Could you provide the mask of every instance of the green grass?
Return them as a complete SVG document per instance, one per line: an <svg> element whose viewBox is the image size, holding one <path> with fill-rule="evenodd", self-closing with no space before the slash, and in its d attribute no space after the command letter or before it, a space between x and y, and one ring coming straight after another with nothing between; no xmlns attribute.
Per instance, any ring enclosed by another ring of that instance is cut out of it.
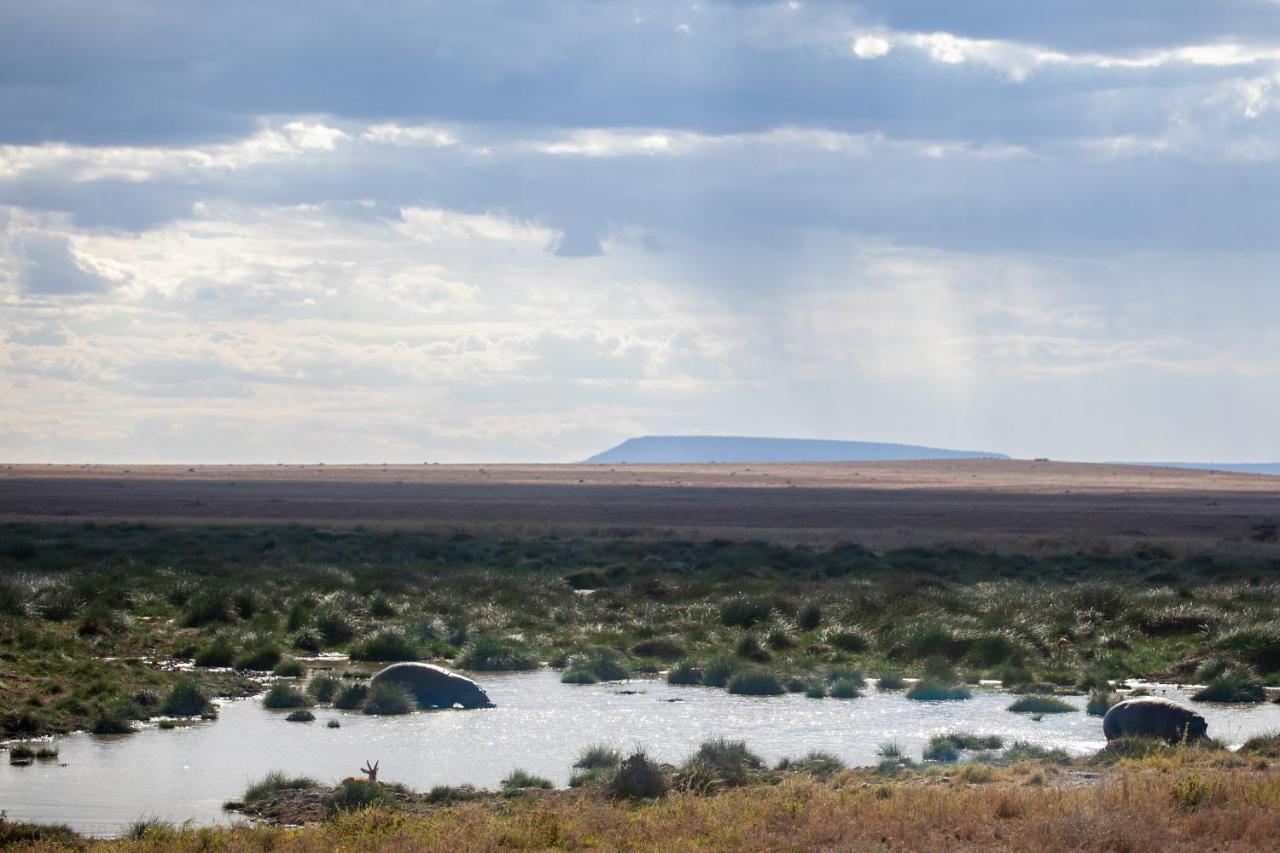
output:
<svg viewBox="0 0 1280 853"><path fill-rule="evenodd" d="M847 768L844 762L836 756L828 752L814 749L799 759L784 758L777 764L776 769L782 772L803 774L826 781Z"/></svg>
<svg viewBox="0 0 1280 853"><path fill-rule="evenodd" d="M677 784L684 789L695 791L707 791L722 787L734 787L744 785L765 768L763 760L748 748L744 741L734 741L722 737L703 742L695 753L683 763L677 776Z"/></svg>
<svg viewBox="0 0 1280 853"><path fill-rule="evenodd" d="M344 710L352 710L360 708L365 701L369 691L368 686L363 684L349 684L341 687L334 695L332 703L334 708Z"/></svg>
<svg viewBox="0 0 1280 853"><path fill-rule="evenodd" d="M531 670L537 668L538 662L521 642L490 637L480 637L468 642L458 663L464 669L478 671L514 671Z"/></svg>
<svg viewBox="0 0 1280 853"><path fill-rule="evenodd" d="M1004 744L999 736L983 736L965 732L956 732L931 737L923 751L923 759L947 763L956 761L962 751L986 751L1000 749Z"/></svg>
<svg viewBox="0 0 1280 853"><path fill-rule="evenodd" d="M651 759L643 750L638 750L623 760L618 770L605 785L605 794L614 799L640 800L660 798L665 795L670 787L666 776L658 764Z"/></svg>
<svg viewBox="0 0 1280 853"><path fill-rule="evenodd" d="M313 677L307 685L306 690L308 695L315 701L319 703L325 703L332 702L341 685L337 678L325 674L321 674Z"/></svg>
<svg viewBox="0 0 1280 853"><path fill-rule="evenodd" d="M242 800L247 803L258 803L276 796L287 790L295 790L316 789L320 787L320 783L310 777L302 776L289 777L282 771L277 771L270 772L261 779L250 784L242 796Z"/></svg>
<svg viewBox="0 0 1280 853"><path fill-rule="evenodd" d="M515 791L529 789L551 789L555 786L550 780L534 775L522 769L517 768L501 781L501 788L506 791Z"/></svg>
<svg viewBox="0 0 1280 853"><path fill-rule="evenodd" d="M585 770L616 770L621 764L622 756L619 751L606 745L592 745L581 751L572 766L576 769Z"/></svg>
<svg viewBox="0 0 1280 853"><path fill-rule="evenodd" d="M666 679L669 684L687 686L703 684L703 671L688 662L682 662L671 668L668 673Z"/></svg>
<svg viewBox="0 0 1280 853"><path fill-rule="evenodd" d="M1086 714L1093 716L1104 716L1109 709L1120 701L1118 696L1108 687L1096 687L1089 693L1086 704Z"/></svg>
<svg viewBox="0 0 1280 853"><path fill-rule="evenodd" d="M832 698L843 699L850 699L862 696L861 681L848 678L838 678L832 683L829 693Z"/></svg>

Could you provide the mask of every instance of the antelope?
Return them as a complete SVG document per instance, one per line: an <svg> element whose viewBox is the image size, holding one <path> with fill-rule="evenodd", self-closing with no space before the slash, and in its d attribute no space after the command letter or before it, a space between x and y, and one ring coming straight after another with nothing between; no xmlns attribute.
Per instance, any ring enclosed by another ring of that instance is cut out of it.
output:
<svg viewBox="0 0 1280 853"><path fill-rule="evenodd" d="M350 781L367 782L371 784L377 784L377 777L380 760L372 763L367 760L365 766L360 769L360 772L364 773L366 778L355 776L348 777L343 781Z"/></svg>

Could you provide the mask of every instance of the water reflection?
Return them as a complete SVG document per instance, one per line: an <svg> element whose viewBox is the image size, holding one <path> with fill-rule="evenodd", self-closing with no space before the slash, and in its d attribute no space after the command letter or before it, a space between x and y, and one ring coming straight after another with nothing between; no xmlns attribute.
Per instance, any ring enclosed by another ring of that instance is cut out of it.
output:
<svg viewBox="0 0 1280 853"><path fill-rule="evenodd" d="M1086 753L1104 745L1100 720L1081 713L1047 715L1039 722L1007 711L1010 695L979 689L969 701L944 703L913 703L898 693L870 693L856 700L810 700L801 695L765 698L737 697L720 690L677 687L646 681L588 686L561 685L557 672L480 677L497 709L431 712L402 717L367 717L358 713L317 709L315 723L287 723L284 712L266 711L256 699L224 703L219 721L164 731L152 726L134 735L106 737L78 734L59 739L60 759L23 768L0 764L0 806L11 819L66 823L83 832L111 835L141 816L207 824L232 820L220 808L225 800L239 796L248 782L275 768L329 782L356 773L365 759L381 760L381 778L422 790L438 784L471 784L493 788L515 766L567 785L572 760L583 746L604 742L623 749L643 744L656 759L675 762L685 758L705 738L721 735L743 740L769 761L815 749L828 750L854 766L875 764L877 745L894 740L915 759L931 735L961 729ZM1280 729L1280 705L1197 707L1209 721L1210 734L1236 746L1254 734ZM1168 686L1152 692L1184 700L1187 694ZM1084 697L1067 697L1067 701L1082 709ZM327 720L337 717L342 728L326 728Z"/></svg>

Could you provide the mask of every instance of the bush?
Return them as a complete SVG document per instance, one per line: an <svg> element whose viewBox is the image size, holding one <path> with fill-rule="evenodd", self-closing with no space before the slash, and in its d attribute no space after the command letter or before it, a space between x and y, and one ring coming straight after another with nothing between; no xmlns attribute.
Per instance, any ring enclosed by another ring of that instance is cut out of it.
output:
<svg viewBox="0 0 1280 853"><path fill-rule="evenodd" d="M735 654L739 657L759 663L766 663L772 660L772 656L761 644L758 638L753 634L747 634L740 638L735 647Z"/></svg>
<svg viewBox="0 0 1280 853"><path fill-rule="evenodd" d="M308 697L293 686L282 681L278 681L273 684L263 698L264 707L272 709L289 709L310 707L311 702Z"/></svg>
<svg viewBox="0 0 1280 853"><path fill-rule="evenodd" d="M591 770L603 769L616 770L620 765L622 757L620 752L605 745L593 745L584 749L579 755L572 766L576 769Z"/></svg>
<svg viewBox="0 0 1280 853"><path fill-rule="evenodd" d="M726 658L722 658L713 661L705 668L702 682L705 686L714 687L726 687L729 681L739 669L739 664L735 661Z"/></svg>
<svg viewBox="0 0 1280 853"><path fill-rule="evenodd" d="M605 789L608 796L620 799L653 799L663 797L668 789L668 783L659 766L641 750L634 753L623 761L618 770L607 784Z"/></svg>
<svg viewBox="0 0 1280 853"><path fill-rule="evenodd" d="M316 617L313 626L327 645L331 646L340 645L351 640L354 635L354 629L348 620L342 615L331 609L323 612Z"/></svg>
<svg viewBox="0 0 1280 853"><path fill-rule="evenodd" d="M970 699L971 691L963 685L925 678L912 685L905 694L906 698L919 701L950 701Z"/></svg>
<svg viewBox="0 0 1280 853"><path fill-rule="evenodd" d="M682 662L671 669L667 675L667 683L673 685L700 685L703 681L703 674L701 670L696 668L687 662Z"/></svg>
<svg viewBox="0 0 1280 853"><path fill-rule="evenodd" d="M186 627L201 627L214 623L230 623L235 620L231 599L224 591L206 592L196 596L188 604L181 623Z"/></svg>
<svg viewBox="0 0 1280 853"><path fill-rule="evenodd" d="M802 630L811 631L817 628L821 624L822 618L822 613L820 605L816 603L810 602L801 610L797 620L797 624Z"/></svg>
<svg viewBox="0 0 1280 853"><path fill-rule="evenodd" d="M1229 653L1267 673L1280 671L1280 622L1273 621L1265 623L1243 626L1225 632L1217 641L1218 648Z"/></svg>
<svg viewBox="0 0 1280 853"><path fill-rule="evenodd" d="M306 690L313 700L320 703L331 702L340 685L338 680L329 675L323 674L314 677L308 684Z"/></svg>
<svg viewBox="0 0 1280 853"><path fill-rule="evenodd" d="M538 663L523 645L509 640L504 640L488 637L479 637L468 642L459 661L459 665L464 669L476 671L523 671L537 668Z"/></svg>
<svg viewBox="0 0 1280 853"><path fill-rule="evenodd" d="M417 709L417 705L412 695L403 686L389 682L378 682L371 686L363 704L363 713L369 715L397 715L408 714Z"/></svg>
<svg viewBox="0 0 1280 853"><path fill-rule="evenodd" d="M383 803L389 798L392 789L388 786L362 779L349 778L342 781L332 795L330 801L330 810L336 812L357 811Z"/></svg>
<svg viewBox="0 0 1280 853"><path fill-rule="evenodd" d="M1007 763L1012 763L1025 760L1047 761L1057 764L1068 764L1071 760L1069 754L1061 748L1047 748L1040 745L1025 741L1015 741L1003 755L1002 760Z"/></svg>
<svg viewBox="0 0 1280 853"><path fill-rule="evenodd" d="M737 787L747 783L751 775L763 769L765 765L760 757L751 752L743 741L731 741L721 737L703 743L695 753L682 765L678 780L681 787L692 791L709 791L724 787Z"/></svg>
<svg viewBox="0 0 1280 853"><path fill-rule="evenodd" d="M829 695L833 698L842 699L849 699L861 697L862 692L859 684L852 679L846 678L839 678L832 683Z"/></svg>
<svg viewBox="0 0 1280 853"><path fill-rule="evenodd" d="M1077 708L1055 697L1044 695L1027 695L1019 698L1008 707L1009 711L1017 713L1048 714L1074 712Z"/></svg>
<svg viewBox="0 0 1280 853"><path fill-rule="evenodd" d="M550 789L554 787L550 780L531 774L524 770L517 768L501 781L501 788L506 791L515 791L527 789Z"/></svg>
<svg viewBox="0 0 1280 853"><path fill-rule="evenodd" d="M399 630L393 629L385 629L352 645L349 655L352 660L365 661L413 661L418 659L421 653L416 643Z"/></svg>
<svg viewBox="0 0 1280 853"><path fill-rule="evenodd" d="M1245 754L1251 754L1269 758L1280 758L1280 731L1251 737L1241 746L1239 752Z"/></svg>
<svg viewBox="0 0 1280 853"><path fill-rule="evenodd" d="M799 759L784 758L777 766L778 771L799 773L815 777L824 781L829 779L846 768L844 762L834 755L828 752L815 750L808 753L803 757Z"/></svg>
<svg viewBox="0 0 1280 853"><path fill-rule="evenodd" d="M768 601L737 596L723 603L720 610L720 624L730 627L750 628L756 624L767 621L771 617L772 605Z"/></svg>
<svg viewBox="0 0 1280 853"><path fill-rule="evenodd" d="M1119 697L1106 687L1096 687L1089 693L1086 705L1086 713L1093 716L1104 716L1109 709L1119 701Z"/></svg>
<svg viewBox="0 0 1280 853"><path fill-rule="evenodd" d="M871 640L863 631L856 629L841 629L828 631L825 637L826 643L839 650L850 653L859 653L867 651L871 646Z"/></svg>
<svg viewBox="0 0 1280 853"><path fill-rule="evenodd" d="M138 711L130 703L122 701L108 708L101 709L95 718L90 731L95 734L125 734L133 732L132 720Z"/></svg>
<svg viewBox="0 0 1280 853"><path fill-rule="evenodd" d="M570 662L570 670L582 673L588 673L598 681L616 681L626 679L630 673L620 662L616 653L608 649L601 648L593 650L587 654L575 657Z"/></svg>
<svg viewBox="0 0 1280 853"><path fill-rule="evenodd" d="M236 649L224 638L219 637L201 647L196 653L196 667L217 667L230 666L236 659Z"/></svg>
<svg viewBox="0 0 1280 853"><path fill-rule="evenodd" d="M276 664L272 671L275 676L285 678L302 678L306 676L307 670L305 664L294 658L285 658Z"/></svg>
<svg viewBox="0 0 1280 853"><path fill-rule="evenodd" d="M923 752L924 759L947 763L957 761L960 751L982 751L998 749L1004 745L1002 739L997 736L982 736L964 732L957 732L931 737Z"/></svg>
<svg viewBox="0 0 1280 853"><path fill-rule="evenodd" d="M333 698L333 707L342 710L352 710L362 707L369 691L368 685L360 684L352 684L342 687Z"/></svg>
<svg viewBox="0 0 1280 853"><path fill-rule="evenodd" d="M272 642L262 642L247 649L234 661L234 668L238 670L261 671L270 671L278 664L282 657L281 649Z"/></svg>
<svg viewBox="0 0 1280 853"><path fill-rule="evenodd" d="M806 687L804 693L807 698L816 699L822 699L827 697L827 691L825 685L820 682L815 682Z"/></svg>
<svg viewBox="0 0 1280 853"><path fill-rule="evenodd" d="M728 685L728 693L740 695L765 696L781 695L786 692L784 688L773 674L763 671L752 671L738 674L731 679Z"/></svg>
<svg viewBox="0 0 1280 853"><path fill-rule="evenodd" d="M1250 668L1238 666L1226 671L1209 681L1207 685L1190 697L1195 701L1202 701L1232 703L1252 703L1265 701L1266 691L1254 672Z"/></svg>
<svg viewBox="0 0 1280 853"><path fill-rule="evenodd" d="M315 720L315 715L309 710L302 709L293 711L286 716L286 721L293 722L310 722Z"/></svg>
<svg viewBox="0 0 1280 853"><path fill-rule="evenodd" d="M881 671L875 675L877 690L882 691L904 689L907 685L901 674L895 671Z"/></svg>
<svg viewBox="0 0 1280 853"><path fill-rule="evenodd" d="M686 650L678 643L669 639L656 638L641 641L632 646L631 653L637 656L657 658L664 661L675 661L685 656Z"/></svg>
<svg viewBox="0 0 1280 853"><path fill-rule="evenodd" d="M587 685L599 683L597 677L587 669L571 669L565 671L560 678L561 682L567 684Z"/></svg>
<svg viewBox="0 0 1280 853"><path fill-rule="evenodd" d="M213 707L209 698L201 689L198 683L191 677L185 676L179 678L173 685L160 707L161 713L171 716L198 716L212 711Z"/></svg>
<svg viewBox="0 0 1280 853"><path fill-rule="evenodd" d="M76 832L68 826L60 824L42 824L11 821L0 815L0 848L23 845L40 845L37 849L61 849L83 849L86 841Z"/></svg>

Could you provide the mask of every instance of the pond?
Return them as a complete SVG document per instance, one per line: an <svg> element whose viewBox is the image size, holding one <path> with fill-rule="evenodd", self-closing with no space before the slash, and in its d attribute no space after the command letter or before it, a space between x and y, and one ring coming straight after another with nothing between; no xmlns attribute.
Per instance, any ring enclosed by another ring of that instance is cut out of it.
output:
<svg viewBox="0 0 1280 853"><path fill-rule="evenodd" d="M1104 746L1100 718L1078 713L1047 715L1040 722L1006 711L1012 696L992 689L976 689L971 699L958 702L913 702L899 692L867 694L854 700L809 699L800 694L765 698L734 696L718 689L670 686L660 681L632 681L586 686L561 685L557 671L477 677L498 707L489 710L423 712L401 717L376 717L318 707L315 723L286 723L285 712L265 710L257 698L221 703L219 720L164 731L153 724L132 735L101 736L79 733L57 739L59 759L23 767L0 763L0 808L13 820L65 823L86 834L115 835L139 817L208 825L237 819L221 810L224 801L239 797L248 783L276 768L329 783L354 774L367 759L381 761L380 778L421 790L440 784L494 787L517 766L565 786L576 754L587 745L604 742L623 750L641 744L657 759L675 763L687 757L704 739L719 736L743 740L770 763L814 749L830 751L852 765L874 765L879 744L895 740L907 755L918 759L929 736L963 729L1085 754ZM1236 746L1255 734L1280 729L1280 705L1232 706L1198 704L1212 735ZM1187 693L1172 686L1153 685L1152 693L1185 700ZM1066 697L1066 701L1082 709L1085 697ZM340 719L341 728L325 727L332 717Z"/></svg>

